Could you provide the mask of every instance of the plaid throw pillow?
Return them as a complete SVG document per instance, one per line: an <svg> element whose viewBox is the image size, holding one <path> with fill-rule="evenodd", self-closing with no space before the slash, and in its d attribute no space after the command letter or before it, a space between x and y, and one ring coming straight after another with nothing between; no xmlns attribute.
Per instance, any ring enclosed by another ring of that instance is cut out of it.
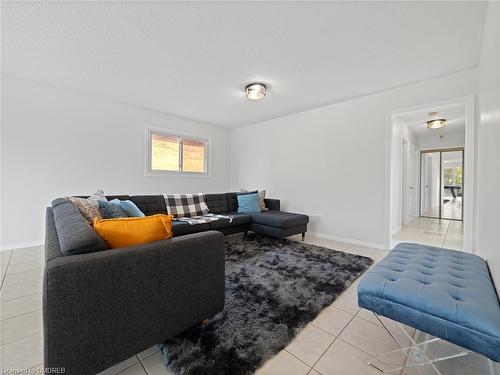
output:
<svg viewBox="0 0 500 375"><path fill-rule="evenodd" d="M165 200L167 208L167 212L175 218L180 217L187 217L198 216L203 215L208 213L209 211L207 204L206 205L204 194L201 193L197 194L180 194L164 195Z"/></svg>

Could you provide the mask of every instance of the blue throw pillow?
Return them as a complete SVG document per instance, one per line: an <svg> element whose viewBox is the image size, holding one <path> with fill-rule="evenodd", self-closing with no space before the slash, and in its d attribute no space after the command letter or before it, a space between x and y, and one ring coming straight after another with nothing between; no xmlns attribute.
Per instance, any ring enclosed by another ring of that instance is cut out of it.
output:
<svg viewBox="0 0 500 375"><path fill-rule="evenodd" d="M122 209L121 205L120 200L116 199L114 199L110 201L99 201L99 206L100 212L103 218L106 219L125 217L126 217L130 216Z"/></svg>
<svg viewBox="0 0 500 375"><path fill-rule="evenodd" d="M126 201L120 201L121 208L126 212L128 216L133 217L144 217L145 215L133 202L129 200L124 200Z"/></svg>
<svg viewBox="0 0 500 375"><path fill-rule="evenodd" d="M251 191L241 191L236 193L237 196L241 195L256 194L258 193L258 190L255 190Z"/></svg>
<svg viewBox="0 0 500 375"><path fill-rule="evenodd" d="M259 204L259 194L257 193L253 194L238 195L237 197L238 201L238 212L243 213L254 213L261 212Z"/></svg>

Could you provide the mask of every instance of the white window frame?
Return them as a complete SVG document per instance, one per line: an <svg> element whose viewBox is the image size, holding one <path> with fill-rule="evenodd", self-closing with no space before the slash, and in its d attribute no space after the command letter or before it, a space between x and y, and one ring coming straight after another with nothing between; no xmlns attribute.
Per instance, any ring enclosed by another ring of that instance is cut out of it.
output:
<svg viewBox="0 0 500 375"><path fill-rule="evenodd" d="M211 139L208 137L202 137L190 134L167 130L148 127L146 131L146 176L159 176L182 177L210 177L211 143ZM152 156L152 134L159 134L172 137L179 139L179 167L182 168L182 142L183 140L200 142L205 144L204 172L175 171L159 170L154 170L151 168Z"/></svg>

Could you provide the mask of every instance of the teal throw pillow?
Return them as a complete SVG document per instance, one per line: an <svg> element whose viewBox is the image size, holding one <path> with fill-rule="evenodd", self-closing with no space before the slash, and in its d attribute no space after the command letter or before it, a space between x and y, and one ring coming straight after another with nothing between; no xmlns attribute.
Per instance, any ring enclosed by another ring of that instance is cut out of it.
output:
<svg viewBox="0 0 500 375"><path fill-rule="evenodd" d="M237 196L238 202L238 212L241 213L254 213L261 212L259 204L259 196L258 192L253 194L249 194L239 195Z"/></svg>

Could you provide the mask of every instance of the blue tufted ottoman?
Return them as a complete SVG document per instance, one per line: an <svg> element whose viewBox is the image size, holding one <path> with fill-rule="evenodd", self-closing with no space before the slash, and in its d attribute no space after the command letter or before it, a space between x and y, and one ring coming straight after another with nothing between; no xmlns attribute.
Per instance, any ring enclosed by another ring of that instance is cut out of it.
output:
<svg viewBox="0 0 500 375"><path fill-rule="evenodd" d="M358 300L359 306L379 314L483 355L497 362L500 362L500 304L486 262L480 257L463 252L410 243L400 243L384 259L364 274L358 286Z"/></svg>

